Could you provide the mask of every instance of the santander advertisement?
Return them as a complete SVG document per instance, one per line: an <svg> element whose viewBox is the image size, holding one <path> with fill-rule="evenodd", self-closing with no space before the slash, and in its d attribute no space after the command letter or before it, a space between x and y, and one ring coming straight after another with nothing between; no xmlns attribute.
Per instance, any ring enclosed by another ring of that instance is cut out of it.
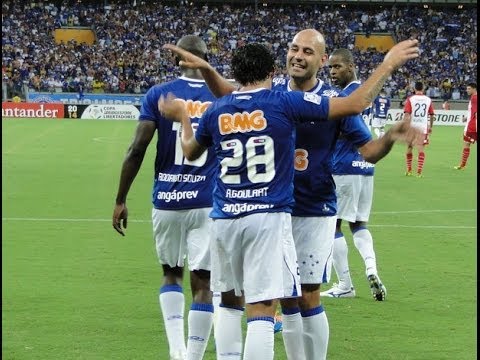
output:
<svg viewBox="0 0 480 360"><path fill-rule="evenodd" d="M2 102L2 117L38 118L64 118L64 103L34 103L12 102Z"/></svg>

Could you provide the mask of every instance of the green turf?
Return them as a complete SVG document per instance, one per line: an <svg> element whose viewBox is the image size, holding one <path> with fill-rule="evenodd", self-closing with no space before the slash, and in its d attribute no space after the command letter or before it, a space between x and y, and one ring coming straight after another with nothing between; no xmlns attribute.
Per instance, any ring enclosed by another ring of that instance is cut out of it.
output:
<svg viewBox="0 0 480 360"><path fill-rule="evenodd" d="M150 223L150 202L155 146L151 145L143 166L128 197L130 223L124 238L115 233L110 222L121 164L136 125L136 121L113 121L10 119L3 118L2 126L2 359L30 359L100 359L131 360L168 359L168 349L158 304L158 291L161 275L154 250ZM357 292L356 299L324 299L330 326L329 360L354 360L377 359L408 360L453 359L476 359L476 210L477 148L474 144L466 171L456 171L451 168L459 161L462 145L462 127L434 127L431 144L427 149L424 178L404 177L404 145L396 144L390 155L377 165L373 211L370 221L380 274L388 290L387 302L377 303L371 299L360 257L347 232L352 276ZM276 334L275 359L285 359L281 334ZM211 338L205 360L215 359Z"/></svg>

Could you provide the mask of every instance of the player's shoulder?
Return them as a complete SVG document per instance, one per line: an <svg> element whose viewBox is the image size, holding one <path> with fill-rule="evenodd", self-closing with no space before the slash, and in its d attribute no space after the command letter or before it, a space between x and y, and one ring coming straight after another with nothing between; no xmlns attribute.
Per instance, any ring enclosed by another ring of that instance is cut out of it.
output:
<svg viewBox="0 0 480 360"><path fill-rule="evenodd" d="M287 91L288 87L288 78L284 77L274 77L272 80L272 88L273 90L282 91Z"/></svg>

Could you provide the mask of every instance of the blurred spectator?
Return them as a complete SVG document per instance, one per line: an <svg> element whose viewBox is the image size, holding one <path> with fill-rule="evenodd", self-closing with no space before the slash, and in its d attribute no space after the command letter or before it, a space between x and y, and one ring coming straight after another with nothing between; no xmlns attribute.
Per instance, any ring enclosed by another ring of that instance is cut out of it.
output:
<svg viewBox="0 0 480 360"><path fill-rule="evenodd" d="M396 3L387 9L382 5L375 6L323 4L263 7L255 12L254 7L235 3L212 5L188 2L177 5L145 1L130 3L85 0L50 3L6 0L2 6L2 73L8 77L9 87L17 86L24 81L35 91L78 91L78 79L82 79L84 92L97 91L120 93L143 93L152 85L172 79L178 76L172 57L161 49L164 43L174 42L182 34L197 34L205 39L211 52L209 60L224 77L231 77L229 64L232 50L246 42L265 42L277 54L278 75L285 74L284 61L289 41L298 30L311 27L321 31L326 35L327 53L342 46L352 50L360 70L360 78L364 80L384 57L374 49L360 50L354 47L355 39L354 32L391 32L398 41L414 36L420 40L422 54L419 59L409 62L389 80L388 89L390 98L403 98L406 86L419 79L425 79L427 89L431 88L432 98L452 98L455 89L459 89L460 98L467 99L466 84L476 80L477 64L477 31L476 6L459 9L451 7L428 8L418 5ZM73 41L56 45L52 33L58 26L90 26L95 31L97 42L91 46ZM319 76L329 78L325 68ZM60 81L63 85L59 88L55 81Z"/></svg>

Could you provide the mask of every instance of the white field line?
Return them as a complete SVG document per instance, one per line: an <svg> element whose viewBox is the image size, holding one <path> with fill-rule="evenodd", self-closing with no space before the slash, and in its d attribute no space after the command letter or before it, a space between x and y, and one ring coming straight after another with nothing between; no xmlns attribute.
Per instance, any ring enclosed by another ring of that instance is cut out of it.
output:
<svg viewBox="0 0 480 360"><path fill-rule="evenodd" d="M371 214L404 214L413 213L411 214L418 213L441 213L462 212L473 212L478 210L476 209L445 209L441 210L439 209L437 210L416 210L396 211L385 211L371 212Z"/></svg>
<svg viewBox="0 0 480 360"><path fill-rule="evenodd" d="M2 221L45 222L111 222L111 219L89 218L50 218L18 217L2 217ZM476 226L439 225L419 225L397 224L369 224L368 227L386 227L407 228L448 229L476 229ZM452 209L450 210L423 210L401 211L375 212L372 214L393 214L416 213L431 213L454 212L473 212L477 209ZM150 223L152 220L129 219L129 223Z"/></svg>

